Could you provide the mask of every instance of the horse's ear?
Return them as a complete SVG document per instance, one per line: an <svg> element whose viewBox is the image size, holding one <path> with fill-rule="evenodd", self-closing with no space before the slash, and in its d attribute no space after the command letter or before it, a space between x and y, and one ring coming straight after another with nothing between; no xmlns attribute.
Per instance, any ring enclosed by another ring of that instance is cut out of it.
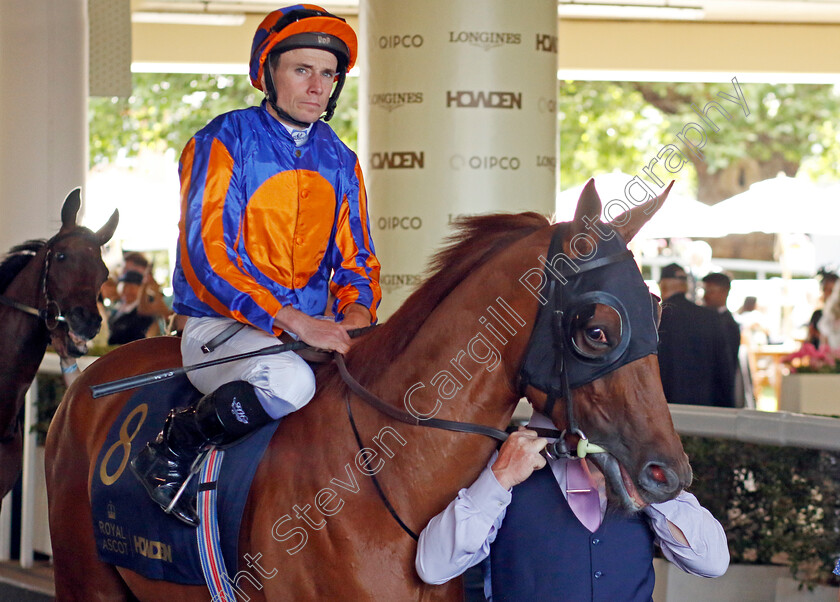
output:
<svg viewBox="0 0 840 602"><path fill-rule="evenodd" d="M96 232L95 236L100 246L103 245L109 241L113 235L119 222L119 213L117 208L115 210L105 225Z"/></svg>
<svg viewBox="0 0 840 602"><path fill-rule="evenodd" d="M81 206L81 189L77 187L70 192L66 198L63 204L61 213L62 227L67 228L75 226L77 214Z"/></svg>
<svg viewBox="0 0 840 602"><path fill-rule="evenodd" d="M602 203L595 187L594 179L590 179L584 187L579 198L571 228L570 233L566 240L571 240L574 236L588 231L587 225L600 219L602 208Z"/></svg>
<svg viewBox="0 0 840 602"><path fill-rule="evenodd" d="M668 196L674 183L673 179L665 190L658 196L616 217L613 224L614 228L622 237L628 243L659 209Z"/></svg>

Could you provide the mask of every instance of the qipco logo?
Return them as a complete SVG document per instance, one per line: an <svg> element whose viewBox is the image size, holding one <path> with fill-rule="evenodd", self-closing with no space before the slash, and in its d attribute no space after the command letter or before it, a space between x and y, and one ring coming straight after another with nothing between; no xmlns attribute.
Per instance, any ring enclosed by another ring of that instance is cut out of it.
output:
<svg viewBox="0 0 840 602"><path fill-rule="evenodd" d="M541 97L538 101L538 111L541 113L556 113L558 104L557 99L553 98L549 98Z"/></svg>
<svg viewBox="0 0 840 602"><path fill-rule="evenodd" d="M380 230L418 230L422 228L423 223L421 217L417 216L384 216L378 218L376 222L377 225Z"/></svg>
<svg viewBox="0 0 840 602"><path fill-rule="evenodd" d="M383 35L378 38L378 47L383 50L388 49L409 48L419 48L423 46L424 40L423 36L419 34L407 34L403 35Z"/></svg>
<svg viewBox="0 0 840 602"><path fill-rule="evenodd" d="M473 156L467 157L460 155L453 155L450 159L450 167L454 170L518 170L521 165L520 158L513 156Z"/></svg>

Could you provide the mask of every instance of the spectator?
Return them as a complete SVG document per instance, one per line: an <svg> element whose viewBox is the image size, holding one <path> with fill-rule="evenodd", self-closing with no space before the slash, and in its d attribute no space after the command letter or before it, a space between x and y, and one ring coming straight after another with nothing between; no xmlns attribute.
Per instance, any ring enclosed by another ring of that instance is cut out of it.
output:
<svg viewBox="0 0 840 602"><path fill-rule="evenodd" d="M820 342L821 346L826 346L833 349L840 349L840 286L834 286L830 295L827 299L823 313L818 322L818 328L820 335Z"/></svg>
<svg viewBox="0 0 840 602"><path fill-rule="evenodd" d="M120 276L118 286L120 296L108 320L109 334L108 345L118 345L145 338L147 331L154 321L153 315L140 313L139 308L141 300L141 290L144 279L144 274L136 271L127 271Z"/></svg>
<svg viewBox="0 0 840 602"><path fill-rule="evenodd" d="M755 407L755 402L746 349L741 349L741 327L727 307L727 301L731 286L731 279L725 273L710 273L702 279L704 289L703 298L703 305L717 312L723 325L730 348L733 353L733 359L735 367L735 401L737 407Z"/></svg>
<svg viewBox="0 0 840 602"><path fill-rule="evenodd" d="M671 403L729 407L735 407L734 390L736 364L721 320L713 310L695 305L685 297L688 289L687 275L684 269L675 263L663 268L659 285L663 302L662 316L659 328L659 361L661 377L666 399Z"/></svg>
<svg viewBox="0 0 840 602"><path fill-rule="evenodd" d="M821 277L821 304L825 306L835 287L838 277L837 273L821 270L819 274ZM815 348L819 348L821 343L821 337L818 325L823 315L823 307L818 307L813 313L809 322L808 329L808 340Z"/></svg>
<svg viewBox="0 0 840 602"><path fill-rule="evenodd" d="M731 350L737 358L740 341L740 327L728 309L726 304L731 287L731 280L725 273L711 273L702 278L704 287L703 302L704 306L717 312L721 318Z"/></svg>

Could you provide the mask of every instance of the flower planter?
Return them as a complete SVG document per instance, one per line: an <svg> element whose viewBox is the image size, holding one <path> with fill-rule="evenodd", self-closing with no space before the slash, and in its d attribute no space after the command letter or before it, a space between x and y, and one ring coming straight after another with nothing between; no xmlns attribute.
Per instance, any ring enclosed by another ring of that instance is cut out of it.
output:
<svg viewBox="0 0 840 602"><path fill-rule="evenodd" d="M656 582L653 598L654 602L724 602L775 601L777 579L789 575L788 567L781 566L731 564L725 575L719 578L711 579L690 575L665 560L657 559L654 563L656 574Z"/></svg>
<svg viewBox="0 0 840 602"><path fill-rule="evenodd" d="M818 374L796 373L783 376L779 406L779 410L813 414L840 415L840 374Z"/></svg>

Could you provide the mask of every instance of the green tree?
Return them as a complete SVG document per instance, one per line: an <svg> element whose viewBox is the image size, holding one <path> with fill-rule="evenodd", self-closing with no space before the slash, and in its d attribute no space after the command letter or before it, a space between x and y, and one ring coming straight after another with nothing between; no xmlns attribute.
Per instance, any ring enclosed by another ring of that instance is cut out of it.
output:
<svg viewBox="0 0 840 602"><path fill-rule="evenodd" d="M89 102L90 166L112 161L120 155L132 156L144 149L163 151L172 148L179 154L192 135L216 116L225 112L258 104L262 98L262 93L251 87L248 76L238 75L176 74L142 73L133 75L133 92L130 98L91 98ZM357 78L348 78L336 114L330 123L342 139L352 148L356 146L357 100Z"/></svg>
<svg viewBox="0 0 840 602"><path fill-rule="evenodd" d="M665 144L681 145L676 137L687 123L703 123L691 105L701 109L711 100L719 101L731 117L727 120L714 111L709 114L720 129L716 133L706 126L708 136L701 159L683 147L685 156L691 163L698 199L712 204L745 190L753 183L784 173L792 177L802 169L812 178L840 176L840 152L837 148L840 137L837 118L840 113L840 93L831 85L757 84L740 84L750 111L749 117L735 103L722 100L717 92L735 95L733 84L687 83L565 82L560 85L559 108L561 151L561 181L565 187L580 183L596 172L618 169L638 174Z"/></svg>

